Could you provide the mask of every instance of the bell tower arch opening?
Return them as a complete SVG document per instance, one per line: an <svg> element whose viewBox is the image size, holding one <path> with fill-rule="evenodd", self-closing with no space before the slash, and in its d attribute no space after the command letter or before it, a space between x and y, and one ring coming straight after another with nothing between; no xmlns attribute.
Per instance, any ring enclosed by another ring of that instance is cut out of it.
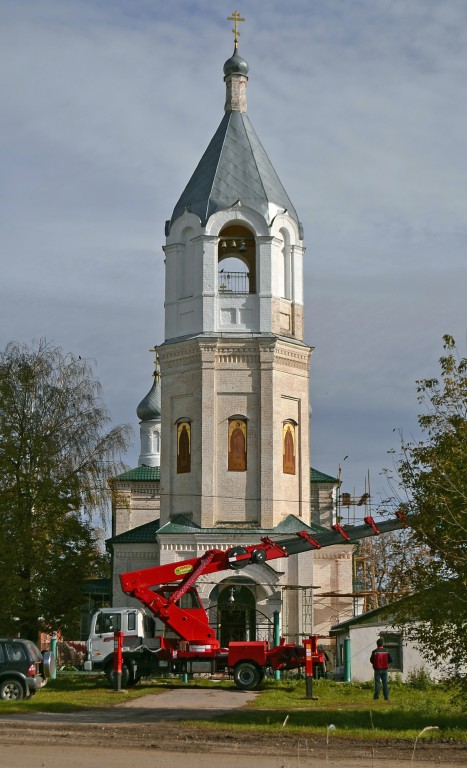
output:
<svg viewBox="0 0 467 768"><path fill-rule="evenodd" d="M222 230L219 236L218 249L218 289L219 293L256 294L256 240L251 231L243 225L229 225Z"/></svg>

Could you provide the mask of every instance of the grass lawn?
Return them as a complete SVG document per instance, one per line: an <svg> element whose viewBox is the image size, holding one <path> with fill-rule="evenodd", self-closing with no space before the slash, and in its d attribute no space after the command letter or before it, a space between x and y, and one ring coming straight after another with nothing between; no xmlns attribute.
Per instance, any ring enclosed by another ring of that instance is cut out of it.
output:
<svg viewBox="0 0 467 768"><path fill-rule="evenodd" d="M322 735L373 740L380 739L394 739L413 740L425 727L436 726L438 730L428 730L423 735L424 739L448 741L467 741L467 716L452 702L449 690L441 685L431 685L422 690L397 682L392 683L390 689L391 702L373 701L373 683L337 683L325 680L313 681L313 692L318 700L306 699L304 679L278 682L267 680L262 685L259 694L247 709L235 710L214 722L210 720L198 721L201 727L211 729L227 727L235 731L262 730L276 733L284 728L298 735ZM84 676L59 676L33 697L17 703L0 702L0 712L6 714L23 713L27 711L43 711L61 713L104 707L111 707L124 701L141 697L149 693L157 694L182 685L178 680L152 681L140 684L120 694L111 691L102 677ZM196 687L222 687L236 690L232 682L217 682L199 680L187 684Z"/></svg>
<svg viewBox="0 0 467 768"><path fill-rule="evenodd" d="M227 720L232 727L272 728L276 730L285 727L298 733L326 733L330 738L334 734L352 738L413 740L424 728L436 726L438 730L431 730L422 735L424 739L451 741L467 741L467 716L458 705L453 704L449 690L441 686L432 685L421 691L406 684L393 682L390 688L390 701L373 701L373 683L338 683L326 680L313 681L313 694L317 696L317 700L307 699L303 680L278 683L269 682L263 683L262 692L248 711L233 711Z"/></svg>
<svg viewBox="0 0 467 768"><path fill-rule="evenodd" d="M67 713L82 710L111 707L131 699L136 699L148 693L157 693L167 689L156 683L140 684L123 692L115 692L110 689L103 675L58 675L55 680L49 680L46 686L36 693L33 697L17 702L0 702L0 712L4 714L10 713L24 713L25 711Z"/></svg>

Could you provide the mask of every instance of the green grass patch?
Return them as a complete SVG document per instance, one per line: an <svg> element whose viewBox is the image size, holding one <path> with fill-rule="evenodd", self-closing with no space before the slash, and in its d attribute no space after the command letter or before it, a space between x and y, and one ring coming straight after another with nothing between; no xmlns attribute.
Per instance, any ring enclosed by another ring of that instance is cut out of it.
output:
<svg viewBox="0 0 467 768"><path fill-rule="evenodd" d="M326 680L313 681L313 693L319 698L315 700L306 698L305 681L291 679L279 682L267 680L262 684L259 694L246 709L235 710L216 720L197 721L199 726L211 730L228 728L234 731L259 731L277 733L285 730L303 737L308 735L375 740L382 739L413 740L427 726L436 726L439 730L429 731L423 735L423 740L467 742L467 715L451 701L449 690L441 685L433 685L421 690L394 680L390 688L390 701L373 701L373 683L338 683ZM0 702L0 711L5 714L24 713L28 711L63 713L112 707L125 701L163 692L175 687L230 688L234 696L237 689L232 681L213 681L200 679L183 685L178 679L171 679L143 682L123 693L112 692L102 676L67 676L53 680L35 696L17 703Z"/></svg>
<svg viewBox="0 0 467 768"><path fill-rule="evenodd" d="M114 692L109 687L103 676L59 676L54 680L49 680L46 686L40 690L32 697L24 699L18 702L0 702L0 713L5 714L32 712L45 712L68 713L76 711L111 707L132 699L136 699L149 693L162 693L166 688L158 682L141 683L137 686L128 689L123 692Z"/></svg>
<svg viewBox="0 0 467 768"><path fill-rule="evenodd" d="M329 726L334 726L333 734L346 737L373 740L383 739L412 740L427 726L436 726L440 730L430 732L425 738L436 740L467 741L467 725L461 715L437 711L428 714L422 709L409 708L402 710L392 704L384 711L379 708L361 708L292 710L294 709L268 711L262 710L236 711L222 718L222 724L237 729L251 728L256 730L279 731L285 728L300 735L310 734L323 735L327 733Z"/></svg>
<svg viewBox="0 0 467 768"><path fill-rule="evenodd" d="M280 730L285 727L303 735L304 732L326 734L330 725L336 726L328 734L357 738L380 739L413 739L427 726L436 726L440 730L426 732L423 739L467 741L467 718L460 708L453 705L449 691L441 686L434 685L426 690L418 690L409 685L394 682L390 690L390 701L373 701L373 683L338 683L326 680L314 681L313 694L317 696L317 700L306 698L304 680L278 682L265 681L260 694L247 710L235 710L222 720L232 727L251 727L265 729Z"/></svg>
<svg viewBox="0 0 467 768"><path fill-rule="evenodd" d="M277 682L267 681L262 685L261 694L253 706L260 708L273 709L277 708L282 709L292 704L294 708L355 707L381 706L386 708L393 705L406 706L412 704L417 707L430 707L432 703L452 710L451 696L450 691L443 686L433 685L429 688L424 690L419 690L409 685L398 682L393 682L390 687L390 700L389 704L382 699L377 702L373 702L373 682L359 683L342 683L329 680L323 680L313 681L313 694L317 696L317 701L306 698L305 683L303 679Z"/></svg>

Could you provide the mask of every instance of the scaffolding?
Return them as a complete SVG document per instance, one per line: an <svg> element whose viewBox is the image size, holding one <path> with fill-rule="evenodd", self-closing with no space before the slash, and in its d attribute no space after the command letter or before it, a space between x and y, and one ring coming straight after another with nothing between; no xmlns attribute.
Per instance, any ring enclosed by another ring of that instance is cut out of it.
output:
<svg viewBox="0 0 467 768"><path fill-rule="evenodd" d="M288 585L281 586L282 592L282 635L289 639L293 637L306 637L313 634L313 590L320 588L316 586Z"/></svg>
<svg viewBox="0 0 467 768"><path fill-rule="evenodd" d="M380 606L376 584L375 560L373 550L373 542L371 538L357 543L357 547L353 561L353 581L354 615L359 615ZM342 524L353 525L357 524L357 518L371 516L371 505L372 501L370 487L370 476L369 471L364 483L364 493L360 494L344 492L339 492L337 507L338 519ZM338 467L339 489L341 486L341 466Z"/></svg>

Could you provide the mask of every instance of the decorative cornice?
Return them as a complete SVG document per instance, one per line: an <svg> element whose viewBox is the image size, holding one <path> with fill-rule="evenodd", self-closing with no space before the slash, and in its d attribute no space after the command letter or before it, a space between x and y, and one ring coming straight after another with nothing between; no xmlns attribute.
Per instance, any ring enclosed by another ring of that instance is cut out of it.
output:
<svg viewBox="0 0 467 768"><path fill-rule="evenodd" d="M347 551L336 552L336 550L332 547L326 548L326 551L320 550L313 550L314 556L316 560L347 560L352 559L353 555L354 547L355 546L346 544ZM343 545L335 545L336 547Z"/></svg>
<svg viewBox="0 0 467 768"><path fill-rule="evenodd" d="M152 545L147 542L145 542L140 545L146 547L153 546L153 551L133 550L129 551L124 544L119 546L126 547L120 551L118 544L114 548L114 555L113 553L114 560L119 560L126 561L134 559L140 561L151 561L153 564L155 558L154 553L154 549L156 549L156 542Z"/></svg>
<svg viewBox="0 0 467 768"><path fill-rule="evenodd" d="M266 338L262 337L244 338L237 340L218 338L208 339L202 338L178 343L165 349L160 347L161 362L165 373L176 372L182 365L184 370L200 368L202 364L213 363L217 366L260 366L276 364L286 369L307 372L312 349L305 345L298 346L273 336Z"/></svg>

